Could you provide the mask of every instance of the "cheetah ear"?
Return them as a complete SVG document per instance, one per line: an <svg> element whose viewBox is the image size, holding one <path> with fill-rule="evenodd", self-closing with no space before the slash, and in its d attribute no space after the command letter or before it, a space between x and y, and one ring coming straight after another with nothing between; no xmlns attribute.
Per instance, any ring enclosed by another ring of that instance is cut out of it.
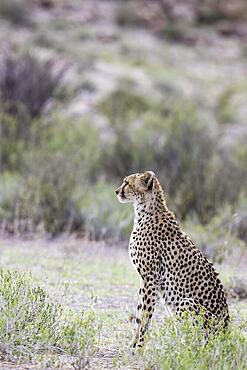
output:
<svg viewBox="0 0 247 370"><path fill-rule="evenodd" d="M153 171L146 171L143 175L143 179L146 186L147 186L147 190L152 190L153 184L153 180L155 176L155 175Z"/></svg>

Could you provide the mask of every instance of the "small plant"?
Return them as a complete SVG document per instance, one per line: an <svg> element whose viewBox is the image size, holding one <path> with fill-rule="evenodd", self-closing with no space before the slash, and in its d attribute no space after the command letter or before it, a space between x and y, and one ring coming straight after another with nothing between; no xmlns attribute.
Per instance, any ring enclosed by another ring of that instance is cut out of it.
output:
<svg viewBox="0 0 247 370"><path fill-rule="evenodd" d="M232 224L236 216L234 217L235 210L231 207L224 207L205 225L202 224L194 219L193 221L188 219L183 225L183 229L190 234L193 241L207 257L214 262L221 263L230 258L233 259L238 259L245 250L245 244L242 240L238 238L232 227Z"/></svg>
<svg viewBox="0 0 247 370"><path fill-rule="evenodd" d="M22 55L18 57L11 53L7 53L2 56L0 72L0 98L6 112L15 116L19 114L23 111L32 118L38 117L46 105L54 95L55 90L60 83L65 71L65 68L55 70L55 62L53 61L41 62L34 56L28 53ZM20 131L25 129L20 126Z"/></svg>
<svg viewBox="0 0 247 370"><path fill-rule="evenodd" d="M55 100L56 91L60 85L65 69L61 68L55 71L55 65L54 61L42 62L35 57L28 53L18 57L9 52L1 57L0 64L0 171L6 170L20 170L23 163L24 152L30 144L36 144L40 137L41 133L44 128L41 121L38 119L47 105L53 99Z"/></svg>
<svg viewBox="0 0 247 370"><path fill-rule="evenodd" d="M88 183L94 175L98 165L99 155L98 131L88 122L83 120L66 120L54 115L48 122L40 122L45 126L45 130L41 130L39 137L39 145L30 144L29 149L23 152L22 167L16 175L7 171L2 175L0 183L1 190L0 203L0 217L1 223L6 225L6 230L22 233L34 233L38 229L55 236L61 232L84 232L84 219L80 207L80 196L86 197L86 188ZM7 145L2 147L13 161L18 158L11 153ZM15 148L21 150L22 146Z"/></svg>
<svg viewBox="0 0 247 370"><path fill-rule="evenodd" d="M141 19L143 18L138 13L138 8L136 2L130 1L126 1L121 4L122 3L120 3L116 11L115 17L116 21L117 24L122 27L137 27L141 25L145 25L145 20Z"/></svg>
<svg viewBox="0 0 247 370"><path fill-rule="evenodd" d="M118 179L125 175L150 169L157 173L165 187L168 196L177 215L183 219L195 214L202 223L207 223L224 203L236 204L239 194L246 188L246 172L244 168L246 164L246 152L244 144L244 140L222 152L218 151L218 138L216 134L208 125L201 121L197 106L188 101L184 98L176 96L168 96L164 102L158 103L147 99L141 95L134 93L130 86L121 85L99 104L99 110L106 116L110 133L108 143L102 150L101 162L110 179Z"/></svg>
<svg viewBox="0 0 247 370"><path fill-rule="evenodd" d="M132 84L127 81L123 81L118 88L101 101L98 108L108 119L111 126L120 128L121 124L125 124L129 121L135 119L140 115L141 115L145 112L151 107L151 103L143 96L134 92Z"/></svg>
<svg viewBox="0 0 247 370"><path fill-rule="evenodd" d="M89 239L94 240L109 239L118 241L129 237L133 221L132 211L133 213L132 207L122 207L121 205L114 196L116 187L116 185L108 183L99 180L96 184L87 186L86 191L86 195L80 197L79 204L85 223L85 236Z"/></svg>
<svg viewBox="0 0 247 370"><path fill-rule="evenodd" d="M201 317L196 318L197 323L189 317L184 317L183 320L169 319L165 320L161 328L153 330L150 337L149 342L144 349L145 364L145 368L166 370L173 369L190 370L192 369L197 370L212 369L216 370L225 369L238 369L243 370L247 361L246 346L247 342L244 335L239 327L231 327L226 331L220 331L216 334L211 334L207 341L203 334Z"/></svg>
<svg viewBox="0 0 247 370"><path fill-rule="evenodd" d="M231 279L231 281L229 289L229 293L231 297L236 299L238 300L242 300L247 299L247 279L243 279L236 277L235 277Z"/></svg>
<svg viewBox="0 0 247 370"><path fill-rule="evenodd" d="M81 368L88 363L90 357L94 351L97 339L98 332L98 328L95 323L93 313L74 313L60 304L52 302L48 294L39 286L33 287L31 283L31 278L16 271L2 270L1 268L0 273L0 350L2 358L13 361L18 360L34 362L41 361L44 356L48 355L50 363L54 361L64 361L59 359L60 354L66 354L67 358L66 360L76 364L80 364Z"/></svg>

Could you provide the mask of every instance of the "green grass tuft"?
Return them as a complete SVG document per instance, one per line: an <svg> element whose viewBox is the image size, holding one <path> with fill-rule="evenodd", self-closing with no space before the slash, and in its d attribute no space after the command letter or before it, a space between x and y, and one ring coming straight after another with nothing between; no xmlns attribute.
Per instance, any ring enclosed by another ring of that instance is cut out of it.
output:
<svg viewBox="0 0 247 370"><path fill-rule="evenodd" d="M210 369L244 369L247 360L246 349L247 341L244 335L238 327L234 327L230 328L229 332L222 332L217 335L211 337L207 343L204 341L200 327L194 326L190 320L186 320L178 325L174 326L173 320L168 320L163 326L159 334L152 333L151 342L145 351L150 363L159 364L157 368L164 369L195 369L199 370ZM154 347L151 343L155 339L156 344Z"/></svg>
<svg viewBox="0 0 247 370"><path fill-rule="evenodd" d="M31 277L15 271L0 269L0 347L1 357L7 360L29 362L41 362L45 359L47 365L55 364L72 363L77 368L81 368L89 363L89 358L93 354L97 340L99 327L95 324L93 312L81 312L75 313L70 309L64 307L58 303L52 302L46 291L39 286L33 287L31 283Z"/></svg>
<svg viewBox="0 0 247 370"><path fill-rule="evenodd" d="M139 366L138 368L168 370L172 369L189 370L202 370L211 369L215 370L226 369L236 369L241 370L246 368L247 354L246 350L247 342L246 337L240 326L231 326L227 332L221 331L217 334L211 335L207 341L204 336L202 329L201 320L197 318L197 325L191 317L187 316L181 321L174 318L168 318L163 322L162 326L155 326L150 332L147 338L146 344L143 349L140 349L136 355L136 360ZM125 355L122 359L123 363L128 363L130 359Z"/></svg>

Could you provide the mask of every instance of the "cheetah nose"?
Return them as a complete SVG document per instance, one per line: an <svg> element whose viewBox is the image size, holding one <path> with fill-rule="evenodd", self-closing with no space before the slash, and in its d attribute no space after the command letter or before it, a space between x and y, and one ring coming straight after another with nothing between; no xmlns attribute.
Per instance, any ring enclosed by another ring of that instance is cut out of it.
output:
<svg viewBox="0 0 247 370"><path fill-rule="evenodd" d="M119 193L119 189L118 189L115 191L118 196Z"/></svg>

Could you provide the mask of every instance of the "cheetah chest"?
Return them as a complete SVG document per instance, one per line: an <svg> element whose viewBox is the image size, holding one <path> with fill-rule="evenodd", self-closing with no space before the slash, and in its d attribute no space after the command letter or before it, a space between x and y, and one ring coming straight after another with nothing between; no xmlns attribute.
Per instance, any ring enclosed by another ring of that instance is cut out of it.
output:
<svg viewBox="0 0 247 370"><path fill-rule="evenodd" d="M137 272L142 276L153 272L155 268L158 264L157 253L155 246L154 240L152 238L145 230L140 232L133 230L130 240L129 245L129 255L133 265Z"/></svg>

